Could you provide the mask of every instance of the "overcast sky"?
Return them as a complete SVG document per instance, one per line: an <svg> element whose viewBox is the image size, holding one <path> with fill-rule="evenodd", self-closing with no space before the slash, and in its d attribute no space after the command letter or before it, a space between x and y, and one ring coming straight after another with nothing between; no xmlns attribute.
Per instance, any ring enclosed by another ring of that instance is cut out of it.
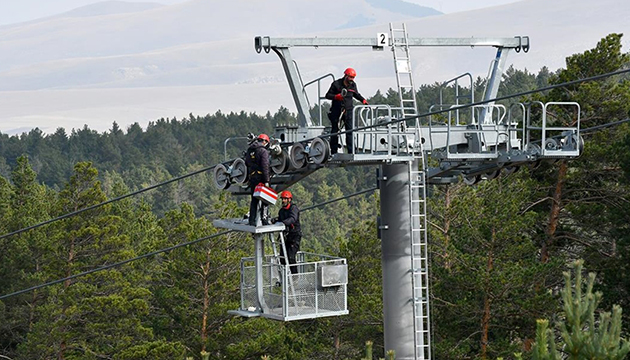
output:
<svg viewBox="0 0 630 360"><path fill-rule="evenodd" d="M103 1L101 0L0 0L0 25L4 25L32 20L65 12L86 5ZM424 6L428 6L445 13L449 13L469 10L499 5L515 2L519 0L405 0ZM184 2L190 0L130 0L127 2L148 2L164 4L166 5ZM260 0L251 0L254 1L262 1Z"/></svg>

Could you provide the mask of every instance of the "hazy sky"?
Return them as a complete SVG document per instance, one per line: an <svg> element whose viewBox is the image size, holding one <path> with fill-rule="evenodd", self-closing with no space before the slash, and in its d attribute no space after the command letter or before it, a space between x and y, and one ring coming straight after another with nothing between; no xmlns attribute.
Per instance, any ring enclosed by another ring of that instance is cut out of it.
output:
<svg viewBox="0 0 630 360"><path fill-rule="evenodd" d="M431 7L443 13L449 13L465 11L482 8L517 2L521 0L406 0L404 1L415 3L424 6Z"/></svg>
<svg viewBox="0 0 630 360"><path fill-rule="evenodd" d="M61 13L83 6L103 1L105 0L0 0L0 25L22 22L44 17L55 15ZM184 2L189 0L129 0L125 2L139 2L158 3L167 5Z"/></svg>
<svg viewBox="0 0 630 360"><path fill-rule="evenodd" d="M103 1L101 0L0 0L0 25L4 25L32 20L57 14L64 12L86 5ZM516 2L517 0L405 0L424 6L428 6L445 13L449 13L493 6ZM190 0L128 0L128 2L148 2L164 4L166 5L184 2ZM261 0L251 0L254 1L263 1Z"/></svg>

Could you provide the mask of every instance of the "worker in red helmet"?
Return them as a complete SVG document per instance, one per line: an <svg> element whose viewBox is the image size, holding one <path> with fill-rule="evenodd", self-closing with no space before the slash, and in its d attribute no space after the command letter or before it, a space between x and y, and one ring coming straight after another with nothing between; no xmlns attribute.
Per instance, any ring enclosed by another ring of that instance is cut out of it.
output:
<svg viewBox="0 0 630 360"><path fill-rule="evenodd" d="M249 225L257 226L259 218L264 226L266 224L266 205L253 196L254 191L256 186L261 183L268 187L270 180L270 158L268 148L270 140L269 136L265 134L260 134L250 145L246 151L245 156L245 162L249 177L249 187L252 195L250 204L249 221Z"/></svg>
<svg viewBox="0 0 630 360"><path fill-rule="evenodd" d="M332 101L330 112L327 114L331 123L331 133L338 133L340 130L340 123L342 120L346 131L353 129L353 99L356 99L366 106L368 104L367 100L358 92L356 84L354 80L356 76L356 71L352 68L347 68L344 72L344 77L333 81L325 97ZM331 150L331 154L337 153L339 146L338 135L332 135L330 140ZM353 140L352 133L348 132L345 137L347 150L348 153L353 153Z"/></svg>
<svg viewBox="0 0 630 360"><path fill-rule="evenodd" d="M281 222L285 225L285 230L284 234L286 251L289 264L289 268L292 274L298 274L298 269L296 265L296 255L300 248L300 244L302 235L299 217L300 211L296 205L292 203L293 197L290 191L285 190L281 192L280 196L282 201L282 205L277 218L272 219L272 223ZM281 259L283 265L285 265L284 256L284 250Z"/></svg>

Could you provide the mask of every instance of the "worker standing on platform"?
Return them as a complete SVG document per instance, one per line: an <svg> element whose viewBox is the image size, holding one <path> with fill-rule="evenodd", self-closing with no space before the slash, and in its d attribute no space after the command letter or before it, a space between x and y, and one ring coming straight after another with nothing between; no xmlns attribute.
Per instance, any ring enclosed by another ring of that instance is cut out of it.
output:
<svg viewBox="0 0 630 360"><path fill-rule="evenodd" d="M344 77L336 80L331 84L330 88L326 94L326 99L332 100L331 108L328 116L332 126L331 133L337 133L341 130L339 124L342 120L346 131L352 130L353 126L353 98L361 102L362 104L367 105L367 100L358 92L356 84L354 80L356 76L356 71L352 68L347 68L344 72ZM338 135L332 135L330 140L331 150L331 154L337 153L339 145L338 144ZM347 153L353 153L353 141L352 133L348 132L346 136Z"/></svg>
<svg viewBox="0 0 630 360"><path fill-rule="evenodd" d="M249 176L249 186L252 194L250 206L249 219L249 225L253 226L257 226L257 218L260 213L261 224L266 225L267 222L265 218L267 205L253 196L254 191L256 186L261 183L269 188L270 176L270 157L267 149L270 139L268 135L264 134L260 134L255 141L253 141L247 150L245 156L245 162ZM260 211L257 210L260 203Z"/></svg>
<svg viewBox="0 0 630 360"><path fill-rule="evenodd" d="M292 193L286 190L281 192L280 196L282 201L282 205L277 218L273 219L272 223L281 222L285 225L285 230L284 234L285 240L285 245L287 253L286 257L291 267L289 267L292 274L297 274L298 270L297 266L291 266L296 264L296 255L300 248L300 244L302 235L299 217L300 211L296 205L292 203ZM282 251L282 264L286 265L284 251Z"/></svg>

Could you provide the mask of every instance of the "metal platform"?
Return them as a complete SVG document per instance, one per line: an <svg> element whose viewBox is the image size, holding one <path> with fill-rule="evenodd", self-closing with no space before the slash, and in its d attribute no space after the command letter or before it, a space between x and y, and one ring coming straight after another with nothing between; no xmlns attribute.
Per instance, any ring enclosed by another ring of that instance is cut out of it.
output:
<svg viewBox="0 0 630 360"><path fill-rule="evenodd" d="M280 222L271 225L255 226L249 225L248 219L242 219L234 218L232 219L219 219L213 221L213 225L218 228L222 228L239 231L247 232L255 234L261 234L277 232L285 230L285 225Z"/></svg>
<svg viewBox="0 0 630 360"><path fill-rule="evenodd" d="M264 317L276 320L287 321L344 315L348 314L347 305L347 268L346 259L318 254L299 252L297 258L297 266L299 273L293 274L289 271L288 267L280 264L274 256L266 256L262 266L262 309L258 304L257 297L255 259L251 257L241 259L241 305L240 309L228 311L230 314L248 317Z"/></svg>

